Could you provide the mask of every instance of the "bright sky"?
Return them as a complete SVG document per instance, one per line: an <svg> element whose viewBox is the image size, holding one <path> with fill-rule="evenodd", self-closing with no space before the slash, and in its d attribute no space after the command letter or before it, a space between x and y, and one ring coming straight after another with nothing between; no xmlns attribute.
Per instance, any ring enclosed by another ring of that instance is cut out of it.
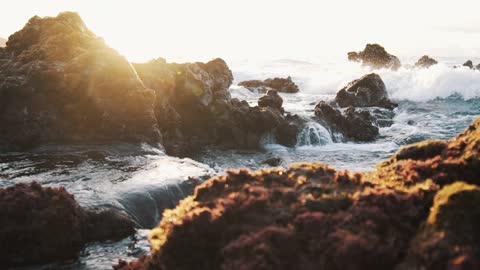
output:
<svg viewBox="0 0 480 270"><path fill-rule="evenodd" d="M308 0L151 0L122 1L118 0L14 0L3 6L0 12L0 37L6 37L18 30L34 15L52 16L61 11L71 10L79 12L86 23L97 35L104 37L108 44L116 49L133 61L142 61L161 56L168 59L195 60L206 60L216 57L237 59L248 58L294 58L305 59L332 56L344 57L347 51L363 49L366 43L376 42L385 46L389 52L402 56L420 56L424 54L435 56L460 56L471 57L480 56L480 1L468 0L447 1L437 0L405 0L399 1L377 0L336 0L330 1Z"/></svg>

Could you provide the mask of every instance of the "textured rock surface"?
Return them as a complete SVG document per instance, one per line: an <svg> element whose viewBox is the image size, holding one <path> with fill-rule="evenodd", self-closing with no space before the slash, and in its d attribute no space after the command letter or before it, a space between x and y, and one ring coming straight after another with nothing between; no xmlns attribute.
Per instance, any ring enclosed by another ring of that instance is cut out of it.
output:
<svg viewBox="0 0 480 270"><path fill-rule="evenodd" d="M127 60L105 44L103 40L92 33L76 13L66 12L54 17L32 17L23 29L10 36L6 47L0 55L0 137L0 143L21 146L30 146L41 143L58 142L78 142L133 141L160 142L161 138L154 112L155 93L145 87Z"/></svg>
<svg viewBox="0 0 480 270"><path fill-rule="evenodd" d="M292 80L290 76L286 78L279 78L267 79L263 81L259 80L252 80L240 82L238 85L242 86L248 89L253 92L257 92L264 93L268 92L268 90L275 90L279 92L290 93L294 93L299 92L299 88Z"/></svg>
<svg viewBox="0 0 480 270"><path fill-rule="evenodd" d="M308 163L296 164L287 169L277 168L252 172L247 170L230 171L227 175L212 178L196 188L195 194L185 199L174 209L165 212L164 218L151 235L152 254L130 263L120 262L115 269L296 269L478 269L480 243L478 238L479 212L477 206L480 198L478 185L480 154L480 118L465 131L450 141L428 141L403 148L385 164L381 164L375 172L359 174L337 171L320 163Z"/></svg>
<svg viewBox="0 0 480 270"><path fill-rule="evenodd" d="M271 90L270 94L259 100L259 107L251 107L247 102L236 99L230 99L228 89L233 79L232 74L225 62L219 58L205 64L201 63L171 64L162 59L158 59L145 64L134 64L135 68L147 87L154 89L157 94L157 118L163 135L165 147L170 154L182 156L187 155L201 145L210 145L240 148L259 148L262 137L270 133L281 138L279 142L286 145L294 145L296 141L296 134L294 130L298 125L292 125L290 119L283 115L282 100L275 90ZM289 128L292 134L284 132ZM288 139L283 138L288 135Z"/></svg>
<svg viewBox="0 0 480 270"><path fill-rule="evenodd" d="M437 63L439 62L432 58L427 55L423 55L415 64L415 67L422 68L428 68L434 65L439 64Z"/></svg>
<svg viewBox="0 0 480 270"><path fill-rule="evenodd" d="M392 109L398 106L398 105L390 101L383 81L379 75L375 73L371 73L351 82L337 93L335 100L340 107L347 107L351 106L358 107L381 107L389 109Z"/></svg>
<svg viewBox="0 0 480 270"><path fill-rule="evenodd" d="M329 128L334 132L340 132L346 139L356 141L366 142L375 140L379 134L379 129L374 125L375 119L368 111L357 111L352 107L347 108L343 113L323 101L317 104L315 108L315 115L320 123Z"/></svg>
<svg viewBox="0 0 480 270"><path fill-rule="evenodd" d="M388 53L386 51L383 47L377 44L367 44L364 50L359 52L348 52L348 60L356 62L362 62L363 65L373 67L371 68L377 69L386 68L390 69L395 70L399 69L401 67L401 63L399 59L395 56Z"/></svg>
<svg viewBox="0 0 480 270"><path fill-rule="evenodd" d="M135 233L135 224L126 215L115 210L83 209L76 202L73 197L63 188L43 188L37 183L30 184L20 184L0 190L0 259L2 266L23 265L49 262L74 258L86 242L119 239Z"/></svg>

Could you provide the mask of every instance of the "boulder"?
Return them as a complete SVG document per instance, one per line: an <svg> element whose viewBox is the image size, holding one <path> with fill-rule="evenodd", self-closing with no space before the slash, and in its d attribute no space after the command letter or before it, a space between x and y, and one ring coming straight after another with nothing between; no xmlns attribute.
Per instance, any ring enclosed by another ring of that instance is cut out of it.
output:
<svg viewBox="0 0 480 270"><path fill-rule="evenodd" d="M463 65L464 67L468 67L468 68L472 69L474 68L473 63L471 60L467 60Z"/></svg>
<svg viewBox="0 0 480 270"><path fill-rule="evenodd" d="M277 109L281 111L282 110L283 100L280 96L276 90L268 90L266 94L258 99L258 106L263 107L269 107Z"/></svg>
<svg viewBox="0 0 480 270"><path fill-rule="evenodd" d="M320 163L303 163L293 164L287 169L280 168L264 169L253 172L245 169L228 171L225 175L213 177L197 187L194 194L184 200L174 209L166 211L163 219L156 229L152 230L149 240L152 245L152 253L130 263L123 261L113 268L117 270L138 269L243 269L247 270L268 269L327 269L478 269L480 244L478 232L480 193L478 185L480 158L480 117L461 134L452 140L441 142L425 142L409 146L409 150L402 149L385 164L381 164L372 172L355 173L346 171L339 171Z"/></svg>
<svg viewBox="0 0 480 270"><path fill-rule="evenodd" d="M320 123L324 126L328 127L331 131L340 133L348 140L363 142L373 141L379 136L379 129L374 124L375 120L368 111L357 111L352 107L347 108L343 113L333 107L322 100L315 106L315 115Z"/></svg>
<svg viewBox="0 0 480 270"><path fill-rule="evenodd" d="M390 109L397 107L398 105L390 101L383 81L379 75L375 73L371 73L351 82L345 87L338 92L335 98L335 102L342 108L351 106L358 107L380 107Z"/></svg>
<svg viewBox="0 0 480 270"><path fill-rule="evenodd" d="M94 143L118 141L137 142L162 142L154 112L155 92L145 87L128 61L120 54L106 45L103 40L95 35L87 28L77 13L65 12L55 17L41 18L37 16L30 19L23 29L10 36L6 47L0 55L0 128L0 144L28 147L43 143Z"/></svg>
<svg viewBox="0 0 480 270"><path fill-rule="evenodd" d="M132 235L135 231L135 224L127 215L116 210L85 209L79 206L72 195L67 192L63 187L58 188L42 187L35 182L30 184L18 184L14 186L0 189L0 256L3 267L26 265L52 262L75 258L86 243L94 241L115 240Z"/></svg>
<svg viewBox="0 0 480 270"><path fill-rule="evenodd" d="M401 66L401 62L397 57L386 52L386 50L381 46L377 44L367 44L364 50L359 52L348 52L348 60L355 62L361 62L364 66L368 66L374 69L380 69L385 68L394 70L398 70Z"/></svg>
<svg viewBox="0 0 480 270"><path fill-rule="evenodd" d="M299 92L299 88L292 80L290 76L286 78L279 78L267 79L263 81L259 80L252 80L240 82L238 85L244 87L253 92L265 93L269 90L275 90L279 92L288 93L295 93Z"/></svg>
<svg viewBox="0 0 480 270"><path fill-rule="evenodd" d="M420 68L428 68L434 65L438 64L438 62L434 59L428 56L429 55L424 55L415 63L415 67Z"/></svg>

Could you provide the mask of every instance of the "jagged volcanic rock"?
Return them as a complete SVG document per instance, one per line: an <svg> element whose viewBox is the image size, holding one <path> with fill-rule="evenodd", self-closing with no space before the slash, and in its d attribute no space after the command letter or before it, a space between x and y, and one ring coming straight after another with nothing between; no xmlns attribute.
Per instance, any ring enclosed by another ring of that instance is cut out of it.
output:
<svg viewBox="0 0 480 270"><path fill-rule="evenodd" d="M257 92L264 93L268 92L268 90L275 90L279 92L290 93L295 93L299 92L299 88L292 80L290 76L286 78L279 78L267 79L263 81L259 80L252 80L240 82L238 85L242 86L253 92Z"/></svg>
<svg viewBox="0 0 480 270"><path fill-rule="evenodd" d="M375 44L367 44L364 50L359 52L348 52L348 61L361 62L366 66L369 66L375 69L388 68L388 69L397 70L401 67L401 63L399 59L395 56L387 53L385 49L381 45Z"/></svg>
<svg viewBox="0 0 480 270"><path fill-rule="evenodd" d="M338 92L335 98L335 102L342 108L351 106L356 107L381 107L389 109L392 109L398 106L398 105L390 101L383 81L379 75L375 73L371 73L351 82L345 87Z"/></svg>
<svg viewBox="0 0 480 270"><path fill-rule="evenodd" d="M439 62L432 58L427 55L423 55L415 64L415 67L422 68L428 68L434 65L439 64L437 63Z"/></svg>
<svg viewBox="0 0 480 270"><path fill-rule="evenodd" d="M94 142L133 141L160 142L161 138L154 112L155 93L145 87L128 61L91 32L76 13L64 12L55 17L32 17L23 29L10 36L0 60L0 142L20 146L31 146L39 143L62 142Z"/></svg>
<svg viewBox="0 0 480 270"><path fill-rule="evenodd" d="M34 182L30 184L20 184L0 190L0 260L3 267L44 263L75 258L86 242L121 239L135 232L135 223L126 215L116 210L84 209L79 206L73 197L63 188L45 188Z"/></svg>
<svg viewBox="0 0 480 270"><path fill-rule="evenodd" d="M379 129L374 125L375 119L368 111L357 111L352 107L350 107L343 113L321 100L315 107L315 115L318 121L335 132L340 132L346 139L356 141L366 142L375 140L379 134Z"/></svg>
<svg viewBox="0 0 480 270"><path fill-rule="evenodd" d="M280 134L280 143L293 146L296 142L296 135L293 130L297 125L290 125L290 121L283 113L281 96L272 94L259 100L260 107L252 107L246 102L235 99L230 99L228 89L233 80L232 74L226 63L221 59L216 59L205 64L201 63L171 64L162 59L157 59L146 64L133 64L139 75L147 86L155 90L157 94L156 107L156 114L164 139L164 144L169 154L177 155L187 155L196 150L199 146L210 145L239 148L258 148L262 137L269 133ZM284 131L290 128L290 133ZM285 140L286 135L291 137Z"/></svg>
<svg viewBox="0 0 480 270"><path fill-rule="evenodd" d="M197 187L194 195L185 199L175 209L164 212L165 217L151 234L152 254L130 263L121 261L114 269L174 269L178 270L195 269L336 269L474 269L478 268L480 244L478 233L480 189L477 184L480 177L480 117L466 131L450 141L428 141L403 148L385 164L381 164L373 173L358 173L340 172L320 163L297 163L286 169L278 168L253 171L244 170L230 171L226 175L214 177Z"/></svg>

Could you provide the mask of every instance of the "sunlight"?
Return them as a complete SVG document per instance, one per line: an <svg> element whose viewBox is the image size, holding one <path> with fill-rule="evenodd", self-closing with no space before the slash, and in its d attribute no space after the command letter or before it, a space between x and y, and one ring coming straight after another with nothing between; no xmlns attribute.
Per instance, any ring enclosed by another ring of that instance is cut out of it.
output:
<svg viewBox="0 0 480 270"><path fill-rule="evenodd" d="M2 19L11 23L0 25L0 37L6 37L21 28L26 20L33 14L54 16L59 12L67 10L77 11L96 34L105 38L108 44L119 51L132 61L145 61L160 56L179 61L194 60L203 61L220 56L226 58L251 58L337 56L343 58L346 51L361 49L367 42L377 42L392 48L392 53L399 55L419 54L428 51L436 55L460 55L480 53L479 30L471 26L480 25L480 19L468 6L469 0L460 1L455 7L434 1L391 3L376 0L358 1L339 1L324 3L304 0L298 1L220 1L216 0L196 1L183 0L179 1L116 1L112 0L96 1L91 0L77 1L70 0L55 1L55 5L46 4L46 1L19 0L14 2L8 12L0 11ZM435 4L435 12L430 12L431 6ZM430 19L424 20L427 12Z"/></svg>

